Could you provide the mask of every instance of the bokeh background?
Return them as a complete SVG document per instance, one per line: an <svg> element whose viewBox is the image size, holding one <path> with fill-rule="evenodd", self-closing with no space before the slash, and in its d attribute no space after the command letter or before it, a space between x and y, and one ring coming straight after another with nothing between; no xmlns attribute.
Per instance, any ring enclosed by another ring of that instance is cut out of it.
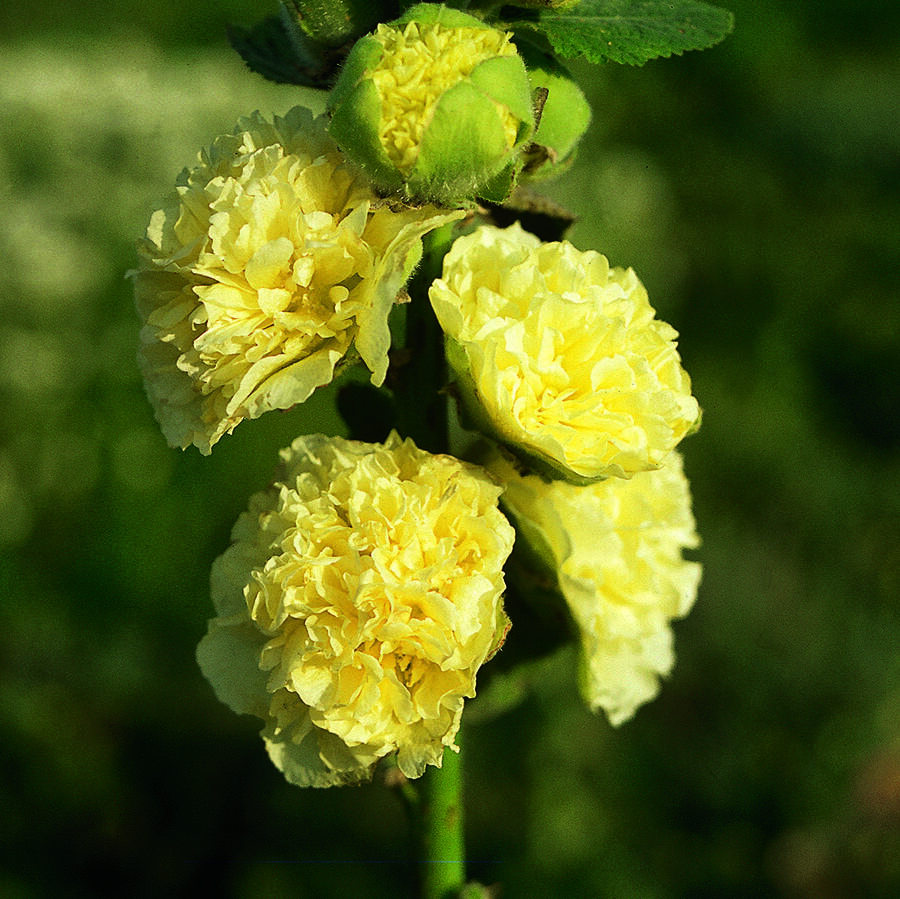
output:
<svg viewBox="0 0 900 899"><path fill-rule="evenodd" d="M578 66L596 115L576 168L546 191L580 216L571 239L637 269L662 317L679 328L682 354L706 414L703 429L684 445L702 537L705 579L695 611L676 627L678 664L657 700L618 730L583 709L573 689L573 659L566 653L547 666L534 692L517 708L467 729L469 841L473 875L511 897L774 897L830 899L900 896L900 116L900 5L876 0L719 0L737 15L737 32L718 48L632 68ZM199 149L254 107L271 114L317 98L248 73L224 40L224 21L250 25L275 3L86 0L75 5L2 4L0 24L0 896L11 897L179 896L408 897L413 879L402 803L382 785L313 793L289 786L265 758L256 723L220 706L195 666L194 648L211 613L207 575L248 495L268 481L277 449L302 430L336 428L327 399L243 425L207 459L166 448L144 396L134 359L138 327L125 274L152 207Z"/></svg>

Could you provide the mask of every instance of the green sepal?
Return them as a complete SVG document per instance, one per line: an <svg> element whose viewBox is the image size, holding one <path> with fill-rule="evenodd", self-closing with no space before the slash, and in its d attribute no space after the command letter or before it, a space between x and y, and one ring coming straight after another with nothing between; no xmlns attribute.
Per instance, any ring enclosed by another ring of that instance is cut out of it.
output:
<svg viewBox="0 0 900 899"><path fill-rule="evenodd" d="M454 205L469 203L475 195L493 202L502 202L515 186L518 150L530 137L534 128L528 79L524 64L517 55L488 59L478 64L466 78L443 93L423 137L418 158L408 177L408 194ZM497 104L506 106L519 123L515 144L509 148Z"/></svg>
<svg viewBox="0 0 900 899"><path fill-rule="evenodd" d="M383 45L377 40L369 35L357 41L343 63L339 77L328 97L327 108L331 111L344 104L358 85L379 62L384 51Z"/></svg>
<svg viewBox="0 0 900 899"><path fill-rule="evenodd" d="M443 93L434 110L433 116L422 138L417 160L407 178L407 190L410 195L453 205L475 195L479 187L493 176L508 160L509 152L501 119L494 101L469 80L457 83Z"/></svg>
<svg viewBox="0 0 900 899"><path fill-rule="evenodd" d="M400 26L413 22L425 24L440 24L448 28L469 27L488 29L493 27L476 17L460 10L442 4L426 3L418 3L410 8L396 20L390 23L393 26Z"/></svg>
<svg viewBox="0 0 900 899"><path fill-rule="evenodd" d="M525 64L519 54L512 56L500 56L485 60L477 65L468 76L468 80L482 90L488 97L507 108L513 116L520 121L515 146L518 146L530 139L534 131L534 113L529 80Z"/></svg>
<svg viewBox="0 0 900 899"><path fill-rule="evenodd" d="M481 201L492 204L502 204L508 200L517 186L517 180L522 167L522 158L517 155L507 166L483 185L478 191L478 196Z"/></svg>
<svg viewBox="0 0 900 899"><path fill-rule="evenodd" d="M567 69L528 40L517 38L516 45L525 63L532 87L536 89L545 89L547 93L541 109L539 122L530 144L525 148L523 177L528 180L541 180L561 174L569 167L574 159L579 142L591 122L591 108L584 94Z"/></svg>
<svg viewBox="0 0 900 899"><path fill-rule="evenodd" d="M374 185L384 192L393 193L401 191L404 181L401 173L396 168L384 149L379 134L381 111L381 100L374 83L368 79L364 79L341 90L342 99L334 106L328 129L329 133L344 153L363 170ZM342 75L337 86L344 80Z"/></svg>
<svg viewBox="0 0 900 899"><path fill-rule="evenodd" d="M563 481L578 486L584 486L606 480L605 476L588 477L580 474L565 466L559 460L509 440L504 440L503 444L510 452L514 454L527 470L538 475L548 481Z"/></svg>

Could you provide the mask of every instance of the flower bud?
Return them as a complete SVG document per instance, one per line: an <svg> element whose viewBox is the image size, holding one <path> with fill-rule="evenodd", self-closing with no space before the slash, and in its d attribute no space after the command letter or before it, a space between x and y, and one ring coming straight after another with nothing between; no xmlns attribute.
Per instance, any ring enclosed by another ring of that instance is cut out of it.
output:
<svg viewBox="0 0 900 899"><path fill-rule="evenodd" d="M382 191L456 206L479 195L501 200L511 186L521 148L530 139L534 126L531 91L525 66L509 36L462 12L433 4L419 4L394 23L379 25L374 33L358 41L348 57L328 103L332 115L330 133L347 155L364 169L371 181Z"/></svg>

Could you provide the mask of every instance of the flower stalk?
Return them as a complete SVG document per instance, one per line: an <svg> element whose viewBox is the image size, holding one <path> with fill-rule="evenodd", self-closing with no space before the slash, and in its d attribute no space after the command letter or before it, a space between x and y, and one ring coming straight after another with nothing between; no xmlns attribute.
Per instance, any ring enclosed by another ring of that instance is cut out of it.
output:
<svg viewBox="0 0 900 899"><path fill-rule="evenodd" d="M447 368L445 359L443 332L427 298L428 287L440 273L443 258L455 239L455 222L440 226L425 237L423 258L409 285L411 300L405 307L405 348L393 387L397 396L398 429L422 448L434 453L449 453L448 422Z"/></svg>
<svg viewBox="0 0 900 899"><path fill-rule="evenodd" d="M292 785L319 788L367 782L379 767L408 806L422 899L484 899L492 890L466 880L460 721L480 669L502 646L511 623L504 608L505 567L516 542L517 593L533 604L532 633L564 607L580 648L580 688L587 705L619 725L654 695L674 661L669 622L687 613L695 598L701 567L681 555L698 544L678 443L699 426L700 410L677 351L675 330L657 318L637 274L561 240L569 216L550 215L560 239L548 243L516 222L501 229L500 204L524 223L545 207L515 195L515 185L559 175L571 162L592 115L586 98L554 52L596 60L632 52L612 45L599 16L553 17L578 0L510 0L510 5L541 10L520 21L499 21L499 1L404 4L399 20L380 21L397 6L374 0L282 0L281 11L235 43L252 69L291 83L333 86L321 117L299 106L270 122L255 112L204 150L151 218L132 279L142 324L140 359L149 397L168 444L207 453L242 421L304 403L316 390L333 390L350 437L303 433L282 451L274 481L254 495L233 529L231 546L213 563L211 588L216 613L197 649L198 663L223 703L263 720L262 739L272 761ZM368 369L369 385L335 379L352 367ZM689 48L655 41L645 58ZM555 628L536 650L542 656L558 641ZM497 225L487 223L479 201L493 207Z"/></svg>
<svg viewBox="0 0 900 899"><path fill-rule="evenodd" d="M456 899L465 885L464 810L463 799L463 777L461 752L445 750L441 768L430 768L422 778L419 830L421 845L420 865L421 871L421 899ZM460 744L459 733L456 742Z"/></svg>

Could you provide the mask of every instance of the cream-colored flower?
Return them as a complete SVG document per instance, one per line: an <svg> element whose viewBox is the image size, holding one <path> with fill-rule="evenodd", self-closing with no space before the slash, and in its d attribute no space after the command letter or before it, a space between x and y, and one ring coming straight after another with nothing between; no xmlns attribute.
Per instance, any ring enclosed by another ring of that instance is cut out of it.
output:
<svg viewBox="0 0 900 899"><path fill-rule="evenodd" d="M655 318L645 289L631 269L610 268L607 258L593 251L581 252L567 242L543 243L516 224L504 230L488 225L457 239L444 261L443 277L432 284L429 297L447 337L448 358L457 377L467 413L478 427L555 475L581 481L610 476L629 477L635 472L656 468L698 421L699 409L675 346L676 331Z"/></svg>
<svg viewBox="0 0 900 899"><path fill-rule="evenodd" d="M522 476L497 452L486 462L488 469L507 483L502 502L529 548L555 576L579 632L582 667L581 693L593 710L603 709L612 723L617 725L631 717L639 706L657 695L660 677L669 673L674 663L670 620L686 615L695 602L702 566L682 558L682 550L700 545L691 508L690 493L680 454L674 451L661 469L638 473L628 480L614 478L582 486L559 481L548 482L533 474Z"/></svg>
<svg viewBox="0 0 900 899"><path fill-rule="evenodd" d="M327 136L325 120L298 106L270 123L257 114L240 121L233 134L217 138L192 169L183 171L171 200L153 215L139 251L139 268L134 274L137 308L143 320L140 359L150 399L170 446L196 445L204 453L243 419L305 401L317 387L330 383L341 360L359 355L372 372L372 382L380 385L386 374L389 344L388 313L419 257L423 233L455 216L429 207L393 207L378 197Z"/></svg>
<svg viewBox="0 0 900 899"><path fill-rule="evenodd" d="M274 486L256 495L233 529L233 545L213 564L212 589L217 613L198 649L198 661L220 698L236 712L256 714L266 720L263 734L270 756L289 781L307 787L366 781L376 760L396 751L401 772L418 778L428 764L440 766L445 746L453 747L465 698L474 696L477 670L501 642L508 623L502 608L503 568L515 535L496 504L500 489L482 469L446 455L431 455L393 433L385 444L376 445L316 435L298 438L282 455L282 469Z"/></svg>

